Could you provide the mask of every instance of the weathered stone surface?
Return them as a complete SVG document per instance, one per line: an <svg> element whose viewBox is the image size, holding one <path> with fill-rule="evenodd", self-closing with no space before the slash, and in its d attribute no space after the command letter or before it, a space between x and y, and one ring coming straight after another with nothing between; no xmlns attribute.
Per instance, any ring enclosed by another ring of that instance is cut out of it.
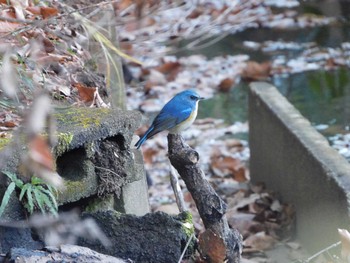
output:
<svg viewBox="0 0 350 263"><path fill-rule="evenodd" d="M283 201L295 205L296 211L296 226L297 236L311 252L317 251L339 240L337 228L347 228L349 224L350 190L350 166L348 162L330 147L326 139L313 128L309 121L304 118L274 87L266 83L252 83L249 98L249 141L251 154L250 163L251 177L254 182L262 181L266 183L267 187L279 193Z"/></svg>
<svg viewBox="0 0 350 263"><path fill-rule="evenodd" d="M106 195L115 194L116 206L126 213L132 213L140 215L149 212L149 206L144 203L148 200L147 187L143 183L145 176L142 160L139 151L135 152L131 150L130 145L134 132L141 120L141 116L138 112L126 111L115 109L77 108L72 107L56 113L58 142L54 149L56 160L57 171L65 180L66 191L59 192L58 200L59 206L99 195ZM18 213L24 213L14 191L11 198L12 205L6 208L3 218L21 220ZM21 153L15 152L9 159L8 164L2 169L16 172ZM121 194L122 187L133 182L137 182L126 189L125 193L132 188L134 193L139 193L139 198L143 199L139 210L136 205L135 194L128 196ZM9 183L6 177L0 176L0 199ZM136 161L134 156L138 156Z"/></svg>
<svg viewBox="0 0 350 263"><path fill-rule="evenodd" d="M141 119L141 115L138 112L106 109L102 108L73 108L73 107L66 110L63 110L55 114L58 123L57 127L58 137L58 144L55 148L55 151L58 156L69 150L76 149L82 146L86 143L100 140L118 135L121 135L118 141L122 150L127 149L131 141L134 132L138 126Z"/></svg>
<svg viewBox="0 0 350 263"><path fill-rule="evenodd" d="M134 160L135 160L134 165L135 173L140 175L141 178L139 180L126 184L122 189L120 198L115 198L115 206L114 206L117 211L129 214L140 216L144 215L150 212L150 207L148 197L148 187L143 165L143 162L141 152L135 149L133 150Z"/></svg>
<svg viewBox="0 0 350 263"><path fill-rule="evenodd" d="M36 250L31 250L23 248L13 248L7 258L8 262L19 263L30 263L34 262L38 263L57 262L64 262L87 263L103 262L108 263L122 263L127 261L110 256L101 254L88 248L72 245L61 245L60 248L47 248L46 251Z"/></svg>
<svg viewBox="0 0 350 263"><path fill-rule="evenodd" d="M106 212L86 213L82 217L92 217L110 240L113 246L109 248L103 247L101 244L95 243L90 240L80 240L79 245L86 246L101 253L107 254L126 259L128 258L137 262L145 262L170 263L178 261L190 235L194 230L190 214L183 213L178 216L170 216L161 212L147 214L142 217L121 214L114 211L104 211ZM189 253L192 252L193 246L190 246Z"/></svg>
<svg viewBox="0 0 350 263"><path fill-rule="evenodd" d="M43 247L43 243L36 241L34 241L31 235L31 230L28 228L18 228L6 227L0 226L0 254L5 254L9 252L11 248L16 247L20 247L28 249L39 249Z"/></svg>
<svg viewBox="0 0 350 263"><path fill-rule="evenodd" d="M141 171L135 161L134 156L130 148L130 144L133 134L139 123L140 119L140 115L135 112L117 110L97 109L70 109L55 115L58 121L58 144L55 149L57 160L57 169L59 173L66 181L67 190L60 195L59 203L64 204L68 202L73 202L83 198L99 194L100 196L112 194L116 194L117 201L120 196L122 187L132 182L142 180L144 177L143 166ZM138 192L146 193L147 188L142 189L138 187ZM126 203L127 201L122 198L121 202Z"/></svg>

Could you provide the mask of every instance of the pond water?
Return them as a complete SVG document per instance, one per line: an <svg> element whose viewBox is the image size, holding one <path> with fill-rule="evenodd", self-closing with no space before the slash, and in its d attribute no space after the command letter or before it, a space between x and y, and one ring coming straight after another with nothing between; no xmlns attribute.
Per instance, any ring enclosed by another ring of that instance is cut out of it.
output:
<svg viewBox="0 0 350 263"><path fill-rule="evenodd" d="M268 81L276 86L287 99L327 137L339 133L345 133L349 131L350 127L350 70L346 68L340 68L332 71L318 70L284 76L275 76ZM283 56L287 58L294 58L304 50L280 50L268 53L250 50L243 45L244 41L252 41L260 43L270 40L275 41L293 41L299 43L315 42L319 47L340 47L341 43L350 41L350 5L348 1L304 1L298 9L300 13L320 14L337 18L341 21L333 25L313 28L281 30L275 29L250 29L234 35L229 36L217 43L212 47L195 51L181 53L181 55L198 54L205 54L208 58L223 55L248 54L251 60L260 62L271 60L277 56ZM247 92L249 83L243 81L227 94L217 94L214 98L202 102L199 112L199 118L209 116L223 119L228 123L247 120Z"/></svg>

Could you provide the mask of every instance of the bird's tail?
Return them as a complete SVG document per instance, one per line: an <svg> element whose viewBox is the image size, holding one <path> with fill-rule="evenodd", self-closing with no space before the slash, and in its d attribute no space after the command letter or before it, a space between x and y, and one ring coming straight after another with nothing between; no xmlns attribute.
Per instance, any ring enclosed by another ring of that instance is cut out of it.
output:
<svg viewBox="0 0 350 263"><path fill-rule="evenodd" d="M150 127L146 132L139 140L135 145L135 146L138 150L144 142L148 139L148 136L150 133L154 128L152 127Z"/></svg>

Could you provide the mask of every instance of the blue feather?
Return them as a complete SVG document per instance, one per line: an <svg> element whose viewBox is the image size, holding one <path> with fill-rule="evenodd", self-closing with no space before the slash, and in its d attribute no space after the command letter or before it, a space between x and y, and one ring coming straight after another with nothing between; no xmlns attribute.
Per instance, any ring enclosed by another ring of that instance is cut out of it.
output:
<svg viewBox="0 0 350 263"><path fill-rule="evenodd" d="M203 99L195 92L191 90L185 90L187 91L180 92L167 103L153 121L151 126L135 145L139 149L142 144L148 139L160 132L166 130L172 130L175 126L175 130L180 125L190 118L192 113L196 110L196 106L199 100Z"/></svg>

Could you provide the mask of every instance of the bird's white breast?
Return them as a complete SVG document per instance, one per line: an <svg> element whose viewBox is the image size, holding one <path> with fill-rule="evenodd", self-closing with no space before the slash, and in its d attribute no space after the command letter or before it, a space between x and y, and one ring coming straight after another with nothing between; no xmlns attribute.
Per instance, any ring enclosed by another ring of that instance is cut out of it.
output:
<svg viewBox="0 0 350 263"><path fill-rule="evenodd" d="M174 134L179 133L184 130L185 130L190 127L196 118L198 110L198 102L197 100L195 107L195 108L190 115L186 120L177 125L169 131L170 133Z"/></svg>

